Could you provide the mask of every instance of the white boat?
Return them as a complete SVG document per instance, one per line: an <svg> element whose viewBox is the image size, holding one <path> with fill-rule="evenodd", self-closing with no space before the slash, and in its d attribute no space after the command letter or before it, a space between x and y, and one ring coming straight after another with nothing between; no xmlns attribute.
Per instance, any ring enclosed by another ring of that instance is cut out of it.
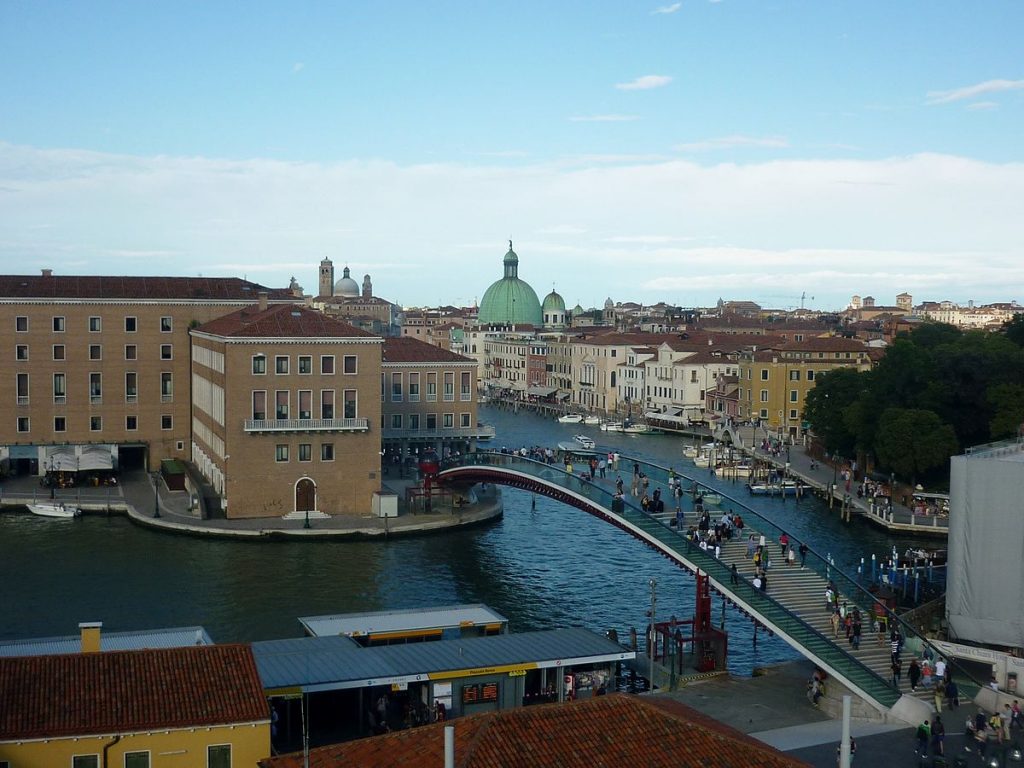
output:
<svg viewBox="0 0 1024 768"><path fill-rule="evenodd" d="M590 438L586 436L581 434L574 435L574 440L581 445L584 449L593 449L595 446L595 442Z"/></svg>
<svg viewBox="0 0 1024 768"><path fill-rule="evenodd" d="M703 453L693 458L694 465L699 468L706 468L710 467L710 454Z"/></svg>
<svg viewBox="0 0 1024 768"><path fill-rule="evenodd" d="M717 493L710 492L701 494L700 493L699 497L705 506L712 505L719 506L722 501L722 496Z"/></svg>
<svg viewBox="0 0 1024 768"><path fill-rule="evenodd" d="M558 420L559 423L581 423L583 420L583 416L579 414L566 414L559 417Z"/></svg>
<svg viewBox="0 0 1024 768"><path fill-rule="evenodd" d="M624 428L622 422L605 422L600 425L601 431L612 432L622 432Z"/></svg>
<svg viewBox="0 0 1024 768"><path fill-rule="evenodd" d="M600 417L592 415L584 416L582 423L588 425L600 425L601 421Z"/></svg>
<svg viewBox="0 0 1024 768"><path fill-rule="evenodd" d="M693 459L697 458L700 454L700 448L695 445L693 446L685 446L683 450L683 457L686 458Z"/></svg>
<svg viewBox="0 0 1024 768"><path fill-rule="evenodd" d="M51 503L41 502L27 505L29 510L34 514L45 517L64 518L73 518L81 516L81 510L73 506L68 506L63 503Z"/></svg>
<svg viewBox="0 0 1024 768"><path fill-rule="evenodd" d="M772 483L761 482L747 483L748 491L753 495L795 495L800 484L796 481L788 478Z"/></svg>
<svg viewBox="0 0 1024 768"><path fill-rule="evenodd" d="M740 463L736 464L719 464L714 471L715 475L719 477L743 479L749 478L752 471L751 465L746 463Z"/></svg>
<svg viewBox="0 0 1024 768"><path fill-rule="evenodd" d="M630 434L658 434L662 431L645 424L635 424L624 425L623 432Z"/></svg>

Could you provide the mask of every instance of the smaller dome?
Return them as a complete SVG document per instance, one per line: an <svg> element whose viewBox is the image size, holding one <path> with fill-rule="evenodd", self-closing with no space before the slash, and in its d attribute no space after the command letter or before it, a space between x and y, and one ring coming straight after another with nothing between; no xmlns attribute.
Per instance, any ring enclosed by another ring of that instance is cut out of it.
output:
<svg viewBox="0 0 1024 768"><path fill-rule="evenodd" d="M510 239L509 244L509 250L505 255L502 262L506 265L518 264L518 256L514 251L512 247L512 242Z"/></svg>
<svg viewBox="0 0 1024 768"><path fill-rule="evenodd" d="M584 308L578 303L572 310L572 316L578 316L584 314L585 312Z"/></svg>
<svg viewBox="0 0 1024 768"><path fill-rule="evenodd" d="M334 295L345 297L355 297L360 295L359 285L350 276L350 269L346 266L343 270L343 277L336 282L334 288Z"/></svg>
<svg viewBox="0 0 1024 768"><path fill-rule="evenodd" d="M614 307L614 303L610 297L608 297L604 303L604 307L605 309L609 309Z"/></svg>
<svg viewBox="0 0 1024 768"><path fill-rule="evenodd" d="M552 290L544 299L542 306L544 313L559 312L565 313L565 300L556 291Z"/></svg>

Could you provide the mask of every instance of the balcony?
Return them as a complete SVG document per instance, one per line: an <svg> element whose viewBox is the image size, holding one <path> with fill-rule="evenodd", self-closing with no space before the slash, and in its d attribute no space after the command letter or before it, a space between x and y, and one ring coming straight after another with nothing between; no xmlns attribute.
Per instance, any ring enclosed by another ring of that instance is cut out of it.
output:
<svg viewBox="0 0 1024 768"><path fill-rule="evenodd" d="M478 424L474 427L444 427L412 429L408 428L384 428L381 435L385 439L413 439L436 440L445 438L480 439L489 439L495 437L495 428L491 425Z"/></svg>
<svg viewBox="0 0 1024 768"><path fill-rule="evenodd" d="M21 406L24 405L28 405L30 401L29 396L25 395L17 395L17 405Z"/></svg>
<svg viewBox="0 0 1024 768"><path fill-rule="evenodd" d="M244 431L254 433L311 432L365 432L369 430L369 420L364 418L350 418L346 419L292 419L262 420L248 419L244 421Z"/></svg>

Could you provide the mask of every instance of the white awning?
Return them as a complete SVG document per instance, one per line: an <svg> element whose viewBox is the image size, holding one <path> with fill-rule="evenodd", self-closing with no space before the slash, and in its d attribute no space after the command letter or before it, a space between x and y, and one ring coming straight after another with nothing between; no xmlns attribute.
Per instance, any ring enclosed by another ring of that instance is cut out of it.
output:
<svg viewBox="0 0 1024 768"><path fill-rule="evenodd" d="M95 471L97 470L108 471L113 469L113 458L111 450L109 446L89 446L82 449L78 467L80 471Z"/></svg>
<svg viewBox="0 0 1024 768"><path fill-rule="evenodd" d="M45 457L44 468L46 471L69 472L74 472L78 470L78 461L73 448L64 446L59 447L45 448Z"/></svg>
<svg viewBox="0 0 1024 768"><path fill-rule="evenodd" d="M550 396L552 394L557 391L557 387L532 386L527 389L527 394L542 397Z"/></svg>

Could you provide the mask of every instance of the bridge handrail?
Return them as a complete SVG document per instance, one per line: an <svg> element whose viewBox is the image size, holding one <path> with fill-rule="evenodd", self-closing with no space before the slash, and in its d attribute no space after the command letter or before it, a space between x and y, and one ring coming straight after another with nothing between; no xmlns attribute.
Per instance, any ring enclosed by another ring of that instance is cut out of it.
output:
<svg viewBox="0 0 1024 768"><path fill-rule="evenodd" d="M903 619L872 593L826 558L809 546L807 565L824 578L835 583L841 595L846 595L849 603L862 609L866 614L866 619L874 621L876 606L887 619L887 631L891 629L894 623L900 626L904 638L912 637L932 652L934 658L944 657L944 653L917 629ZM791 547L797 540L805 541L804 537L797 537L734 497L681 472L675 473L689 482L721 496L741 509L745 521L748 515L756 520L760 533L774 532L775 540L785 532L789 537ZM664 481L667 485L669 468L640 458L622 455L619 460L638 463L643 467L653 468L664 474ZM958 676L966 678L971 686L984 687L969 671L957 666ZM824 593L820 598L824 602Z"/></svg>
<svg viewBox="0 0 1024 768"><path fill-rule="evenodd" d="M550 464L513 453L481 451L476 453L450 458L441 463L442 469L458 466L495 466L515 464L527 470L543 467L548 477L529 471L531 475L553 482L568 490L582 495L598 503L606 510L641 529L713 576L723 588L756 608L780 630L784 631L820 658L827 659L833 670L841 673L884 706L891 706L900 695L879 675L776 600L771 594L755 588L744 578L738 590L728 585L731 573L724 563L701 549L683 535L624 498L622 512L616 512L609 500L614 499L613 493L567 472L556 464Z"/></svg>

